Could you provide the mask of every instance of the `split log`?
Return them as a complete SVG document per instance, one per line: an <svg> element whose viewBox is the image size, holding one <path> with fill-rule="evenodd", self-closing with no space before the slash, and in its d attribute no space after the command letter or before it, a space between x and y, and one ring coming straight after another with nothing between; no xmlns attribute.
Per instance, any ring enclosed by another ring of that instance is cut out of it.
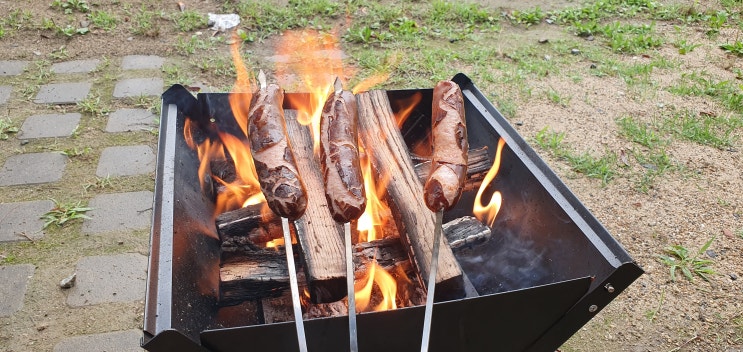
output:
<svg viewBox="0 0 743 352"><path fill-rule="evenodd" d="M489 158L487 145L479 148L468 150L468 161L467 176L464 187L464 191L475 190L479 188L486 174L493 165ZM431 161L430 156L422 156L411 154L411 159L415 165L414 168L420 182L424 184L430 173Z"/></svg>
<svg viewBox="0 0 743 352"><path fill-rule="evenodd" d="M357 94L360 133L367 152L371 155L372 166L378 175L386 174L390 177L387 189L387 199L394 215L394 219L400 232L408 254L418 271L420 283L425 287L428 280L433 248L435 220L434 215L425 205L422 185L414 171L410 155L393 115L387 95L384 91L377 90ZM463 273L450 248L444 243L439 254L435 293L438 300L445 300L464 297Z"/></svg>
<svg viewBox="0 0 743 352"><path fill-rule="evenodd" d="M220 273L220 305L228 305L237 304L245 300L279 296L290 287L285 256L282 250L261 249L257 250L247 247L234 247L233 252L226 260L224 256ZM375 259L380 266L390 272L404 272L408 276L414 276L415 272L399 236L393 236L377 240L353 244L354 270L357 279L364 277L370 262ZM443 225L443 234L451 244L455 252L465 248L470 245L487 241L491 229L473 217L466 216L449 222ZM304 284L304 274L300 272L298 276L300 286ZM290 310L287 315L293 316Z"/></svg>
<svg viewBox="0 0 743 352"><path fill-rule="evenodd" d="M232 241L237 237L242 237L248 235L251 242L255 244L264 243L283 236L281 225L281 219L271 211L262 211L266 203L260 203L225 212L217 216L215 221L220 240L224 243ZM253 231L256 229L262 229L262 231Z"/></svg>
<svg viewBox="0 0 743 352"><path fill-rule="evenodd" d="M323 190L324 186L321 170L313 152L313 140L307 127L300 124L297 120L297 113L293 110L286 110L285 115L287 130L292 146L298 170L308 191L307 208L304 215L294 222L298 241L304 262L305 270L312 303L325 303L338 301L347 295L346 283L345 246L343 239L343 227L332 219Z"/></svg>

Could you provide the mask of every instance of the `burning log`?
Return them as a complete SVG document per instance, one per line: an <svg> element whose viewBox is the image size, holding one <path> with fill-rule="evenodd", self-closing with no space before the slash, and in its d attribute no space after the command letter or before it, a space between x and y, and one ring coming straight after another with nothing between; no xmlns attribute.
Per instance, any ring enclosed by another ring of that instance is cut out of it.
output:
<svg viewBox="0 0 743 352"><path fill-rule="evenodd" d="M492 164L489 158L487 145L476 149L468 150L468 158L467 177L465 181L464 191L474 190L479 188L487 172L491 168ZM415 173L421 183L425 182L430 172L431 162L430 156L421 156L411 154L411 158L414 164Z"/></svg>
<svg viewBox="0 0 743 352"><path fill-rule="evenodd" d="M233 260L222 264L220 270L220 304L225 306L238 304L244 301L276 296L281 295L285 289L289 287L289 277L287 269L286 257L278 251L261 249L242 253L247 255L238 255L239 260Z"/></svg>
<svg viewBox="0 0 743 352"><path fill-rule="evenodd" d="M282 237L281 221L280 218L270 211L261 212L265 205L261 203L240 208L222 213L217 217L215 222L220 239L223 243L229 243L236 240L240 241L242 237L247 235L250 242L257 245L263 243Z"/></svg>
<svg viewBox="0 0 743 352"><path fill-rule="evenodd" d="M492 235L492 230L488 226L483 224L480 220L470 216L465 216L454 220L453 220L443 225L443 232L447 239L452 250L456 252L461 249L483 243L489 240Z"/></svg>
<svg viewBox="0 0 743 352"><path fill-rule="evenodd" d="M434 214L426 207L423 195L423 188L414 170L407 147L398 128L385 92L377 90L358 94L359 127L364 145L371 147L366 150L371 156L372 165L378 174L390 175L390 179L387 189L387 197L394 214L394 219L401 234L405 247L419 274L419 282L425 283L429 275L433 246L434 222ZM437 286L436 293L439 299L451 299L460 298L465 295L463 284L463 274L449 246L445 245L441 247L436 282Z"/></svg>
<svg viewBox="0 0 743 352"><path fill-rule="evenodd" d="M303 256L311 301L315 303L325 303L338 301L347 295L346 290L345 255L343 236L343 228L332 218L323 191L323 180L321 172L313 152L313 141L308 128L297 121L296 111L286 110L285 116L288 133L296 159L297 167L308 190L307 208L305 214L294 222L300 247Z"/></svg>

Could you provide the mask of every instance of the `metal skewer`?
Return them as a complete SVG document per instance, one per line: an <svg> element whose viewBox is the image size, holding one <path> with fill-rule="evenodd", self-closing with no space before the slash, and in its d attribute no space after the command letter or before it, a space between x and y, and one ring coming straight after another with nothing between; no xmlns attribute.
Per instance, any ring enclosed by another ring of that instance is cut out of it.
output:
<svg viewBox="0 0 743 352"><path fill-rule="evenodd" d="M354 267L352 253L351 228L349 222L344 222L344 229L345 252L346 262L347 291L348 299L349 336L350 344L350 352L358 352L357 328L355 302L354 271ZM342 83L338 77L335 78L334 85L335 94L339 94L343 91Z"/></svg>
<svg viewBox="0 0 743 352"><path fill-rule="evenodd" d="M427 288L427 295L425 308L423 332L422 337L421 352L427 352L429 345L433 306L439 254L441 238L443 213L443 208L435 213L435 217L434 240L432 258L430 266L428 283Z"/></svg>
<svg viewBox="0 0 743 352"><path fill-rule="evenodd" d="M296 327L299 351L303 352L307 351L306 337L303 322L303 320L295 263L293 252L291 236L289 226L289 220L285 217L281 217L285 252L286 253L292 300L292 304L294 313L295 327ZM261 69L258 78L261 90L265 90L267 86L265 73Z"/></svg>

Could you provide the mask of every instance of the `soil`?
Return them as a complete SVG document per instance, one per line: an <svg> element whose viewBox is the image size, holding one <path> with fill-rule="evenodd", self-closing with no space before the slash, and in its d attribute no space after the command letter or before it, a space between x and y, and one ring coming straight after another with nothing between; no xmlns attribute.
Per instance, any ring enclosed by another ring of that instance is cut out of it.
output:
<svg viewBox="0 0 743 352"><path fill-rule="evenodd" d="M665 151L675 167L657 178L646 192L638 190L637 181L647 168L630 156L609 184L574 171L568 162L546 149L534 148L646 272L562 346L562 351L743 351L743 160L741 153L743 130L739 126L731 132L735 140L730 147L715 148L673 137ZM657 21L656 29L667 42L647 55L613 55L616 62L641 64L660 58L679 63L674 69L656 68L648 75L646 84L629 84L619 75L596 76L591 65L602 65L586 57L549 74L529 78L526 88L474 78L479 88L500 102L512 102L501 107L522 136L531 143L544 128L565 134L563 143L578 152L615 154L618 158L644 148L621 135L616 120L627 115L647 125L676 111L688 111L699 118L706 115L742 117L708 96L692 97L675 95L666 89L685 80L684 73L704 71L716 80L733 82L741 95L741 81L734 69L743 70L743 59L719 50L719 43L731 43L743 37L740 25L723 28L718 36L710 38L702 25L690 25L677 30L678 22ZM176 30L169 19L155 19L161 30L150 35L132 35L133 19L124 9L138 10L143 3L170 16L178 11L176 2L157 3L134 1L99 0L94 7L116 12L123 20L113 32L92 28L90 34L65 38L48 30L34 28L15 31L0 40L0 60L57 61L104 57L116 63L122 55L153 54L168 58L168 64L192 68L184 73L196 86L230 87L235 77L192 69L194 61L230 54L223 41L214 48L185 56L178 54L174 44L193 35L207 39L213 32L205 28L185 33ZM34 257L32 249L2 245L0 255L20 251L23 261L38 265L26 302L39 312L26 312L20 317L0 319L0 351L50 350L61 338L88 333L141 328L142 304L84 308L71 316L57 287L49 284L70 275L77 253L46 251L51 257ZM553 43L577 43L585 53L604 44L600 40L590 41L575 37L564 27L544 23L529 27L512 25L503 19L498 38L478 45L497 48L501 56L493 60L509 61L509 55L544 38ZM669 245L682 245L693 254L714 237L710 247L698 257L710 260L715 273L706 281L697 276L693 281L685 279L679 270L675 281L670 280L669 267L658 259ZM77 25L86 19L84 13L63 14L46 1L16 2L0 0L0 15L15 10L30 11L36 28L43 17ZM540 7L544 11L578 4L572 1L535 1L519 2L486 0L479 2L503 13ZM273 53L277 35L247 45L258 66ZM127 242L126 250L147 253L147 234L115 234ZM97 238L83 246L82 252L116 251L117 240ZM220 1L184 1L187 8L201 13L220 12ZM32 109L21 99L1 111L16 120ZM112 65L97 76L105 94L112 89L108 78L124 75ZM671 43L681 38L701 45L684 56ZM20 197L18 192L1 189L0 202ZM55 192L79 193L80 185L72 180L68 190L51 190ZM3 159L17 148L17 144L3 144ZM567 100L559 104L547 97L551 90ZM142 180L123 181L115 187L125 189ZM82 243L79 236L56 234L75 243ZM55 59L51 55L63 47L67 57ZM155 137L137 136L154 146ZM49 246L65 244L59 238ZM47 307L42 301L60 302ZM80 161L81 167L95 160ZM20 192L21 198L34 196ZM522 94L527 87L531 94Z"/></svg>

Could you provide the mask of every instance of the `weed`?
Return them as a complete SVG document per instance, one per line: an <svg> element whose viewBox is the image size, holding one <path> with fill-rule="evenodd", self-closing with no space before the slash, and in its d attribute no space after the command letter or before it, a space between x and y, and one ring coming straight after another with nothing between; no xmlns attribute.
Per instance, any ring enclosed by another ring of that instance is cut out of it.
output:
<svg viewBox="0 0 743 352"><path fill-rule="evenodd" d="M48 57L53 60L64 60L70 57L66 46L62 44L58 49L54 50L48 54Z"/></svg>
<svg viewBox="0 0 743 352"><path fill-rule="evenodd" d="M244 29L238 29L236 33L237 38L238 38L243 42L253 42L257 39L254 33L245 31Z"/></svg>
<svg viewBox="0 0 743 352"><path fill-rule="evenodd" d="M719 47L727 52L735 55L739 57L743 57L743 41L738 40L733 43L731 43L721 44Z"/></svg>
<svg viewBox="0 0 743 352"><path fill-rule="evenodd" d="M615 177L615 171L613 165L616 164L616 154L606 154L598 158L587 152L580 154L575 154L569 153L564 155L564 158L567 159L574 171L581 173L591 178L596 178L601 180L603 185L605 185Z"/></svg>
<svg viewBox="0 0 743 352"><path fill-rule="evenodd" d="M111 31L116 28L119 20L114 14L104 11L97 10L92 12L87 16L93 25L106 31Z"/></svg>
<svg viewBox="0 0 743 352"><path fill-rule="evenodd" d="M10 118L5 118L7 119L0 119L0 140L7 140L10 136L12 134L16 134L19 130L19 129L13 122Z"/></svg>
<svg viewBox="0 0 743 352"><path fill-rule="evenodd" d="M160 111L160 106L159 101L157 97L141 95L135 98L134 97L133 105L139 108L146 109L154 113L159 115Z"/></svg>
<svg viewBox="0 0 743 352"><path fill-rule="evenodd" d="M684 39L672 44L677 48L680 55L684 55L691 52L696 48L700 46L701 46L701 44L697 44L689 43Z"/></svg>
<svg viewBox="0 0 743 352"><path fill-rule="evenodd" d="M528 26L539 24L546 16L544 12L537 6L536 8L532 10L522 11L514 10L510 16L513 21L520 24L524 24Z"/></svg>
<svg viewBox="0 0 743 352"><path fill-rule="evenodd" d="M95 117L102 117L107 115L112 111L102 103L100 95L92 94L87 97L83 100L78 102L77 105L82 112L88 113Z"/></svg>
<svg viewBox="0 0 743 352"><path fill-rule="evenodd" d="M664 302L665 292L665 288L664 288L661 293L658 305L656 309L652 310L648 310L645 315L648 320L652 323L657 316L661 309Z"/></svg>
<svg viewBox="0 0 743 352"><path fill-rule="evenodd" d="M85 13L89 12L90 8L85 0L54 0L51 5L52 7L56 7L64 11L65 14L71 14L75 11Z"/></svg>
<svg viewBox="0 0 743 352"><path fill-rule="evenodd" d="M660 255L659 257L662 263L669 266L671 280L675 282L677 270L681 270L682 274L690 281L693 281L695 274L704 280L709 281L708 275L714 275L715 271L710 266L714 261L706 259L700 259L699 256L705 253L715 238L714 236L709 240L691 257L688 249L681 245L666 246L665 251L666 255Z"/></svg>
<svg viewBox="0 0 743 352"><path fill-rule="evenodd" d="M60 228L70 221L77 219L88 219L91 218L82 213L92 210L92 208L83 206L81 200L75 203L69 202L60 202L54 199L51 200L56 204L54 208L45 214L40 218L44 221L43 230L52 225Z"/></svg>
<svg viewBox="0 0 743 352"><path fill-rule="evenodd" d="M207 17L200 13L192 10L185 10L187 11L180 12L173 20L177 29L180 31L187 32L191 31L195 29L206 28L207 26Z"/></svg>
<svg viewBox="0 0 743 352"><path fill-rule="evenodd" d="M50 68L49 62L44 60L35 62L36 70L31 72L31 79L36 85L40 85L48 83L54 75Z"/></svg>
<svg viewBox="0 0 743 352"><path fill-rule="evenodd" d="M78 149L77 147L72 147L74 148L69 148L59 152L63 155L67 156L68 158L79 157L83 156L90 153L93 149L90 147L86 147L82 149Z"/></svg>
<svg viewBox="0 0 743 352"><path fill-rule="evenodd" d="M620 126L620 133L631 141L639 144L648 148L653 148L659 145L662 145L666 143L658 134L658 133L647 124L641 123L628 115L617 120L617 124Z"/></svg>
<svg viewBox="0 0 743 352"><path fill-rule="evenodd" d="M654 29L654 25L649 25L645 24L641 25L623 24L619 22L614 22L599 28L601 34L608 38L608 45L614 51L620 53L638 53L648 49L658 47L663 44L662 38L655 36Z"/></svg>
<svg viewBox="0 0 743 352"><path fill-rule="evenodd" d="M158 14L156 12L148 10L144 3L140 8L138 13L135 14L133 18L133 24L132 33L136 35L141 35L151 37L156 37L160 34L160 30L156 23L157 18Z"/></svg>
<svg viewBox="0 0 743 352"><path fill-rule="evenodd" d="M679 84L668 88L670 92L680 95L709 96L715 98L725 107L735 112L743 113L743 91L735 84L726 80L715 81L710 75L704 72L701 73L694 72L682 74L681 81Z"/></svg>
<svg viewBox="0 0 743 352"><path fill-rule="evenodd" d="M77 34L79 35L83 35L88 33L89 32L89 28L85 27L76 27L68 24L64 28L62 27L56 26L55 30L58 35L62 35L67 37L71 37Z"/></svg>
<svg viewBox="0 0 743 352"><path fill-rule="evenodd" d="M732 68L732 72L735 74L737 80L743 80L743 69L738 68L736 67L737 68Z"/></svg>
<svg viewBox="0 0 743 352"><path fill-rule="evenodd" d="M113 184L109 175L105 177L96 177L95 181L87 183L83 186L84 190L87 192L92 189L103 189L107 187L111 187Z"/></svg>
<svg viewBox="0 0 743 352"><path fill-rule="evenodd" d="M193 35L186 39L182 38L184 37L179 37L175 44L176 50L179 54L186 56L194 54L198 50L203 50L207 49L211 47L211 43L202 39L197 35Z"/></svg>
<svg viewBox="0 0 743 352"><path fill-rule="evenodd" d="M719 34L721 28L727 24L729 15L726 11L722 10L711 15L707 16L707 23L709 27L706 33L709 37L713 37Z"/></svg>
<svg viewBox="0 0 743 352"><path fill-rule="evenodd" d="M663 127L675 134L679 137L702 145L706 145L721 149L732 146L735 140L734 132L742 123L740 119L735 117L723 117L708 115L699 116L688 111L675 114L663 121Z"/></svg>
<svg viewBox="0 0 743 352"><path fill-rule="evenodd" d="M369 43L378 42L376 43L389 41L393 39L393 35L388 32L380 31L378 27L376 29L372 26L351 26L347 31L346 35L343 37L345 41L352 43L369 44Z"/></svg>
<svg viewBox="0 0 743 352"><path fill-rule="evenodd" d="M559 132L550 131L548 127L545 127L536 134L535 138L536 144L542 148L550 151L557 155L561 155L563 152L563 142L565 135L563 132Z"/></svg>
<svg viewBox="0 0 743 352"><path fill-rule="evenodd" d="M564 97L557 91L551 88L547 91L547 96L550 101L563 107L567 107L569 103L571 98L569 97Z"/></svg>
<svg viewBox="0 0 743 352"><path fill-rule="evenodd" d="M190 84L191 80L182 70L180 66L174 65L163 65L161 70L165 75L165 81L166 85L179 84Z"/></svg>

